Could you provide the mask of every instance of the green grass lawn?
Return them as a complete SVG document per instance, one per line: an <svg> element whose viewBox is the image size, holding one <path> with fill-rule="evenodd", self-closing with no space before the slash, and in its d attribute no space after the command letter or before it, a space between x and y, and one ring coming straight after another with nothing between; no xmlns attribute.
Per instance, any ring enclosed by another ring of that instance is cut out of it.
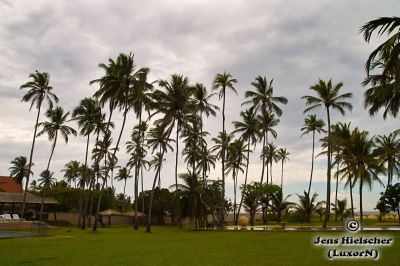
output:
<svg viewBox="0 0 400 266"><path fill-rule="evenodd" d="M99 228L98 232L94 233L89 230L83 231L74 227L59 229L53 232L54 236L41 238L0 239L0 265L75 265L217 265L347 265L350 261L330 261L324 257L326 252L323 247L316 247L311 243L317 235L338 237L345 233L286 232L244 232L240 231L210 232L195 232L168 226L162 227L153 227L153 233L146 234L143 227L136 231L129 227ZM355 265L399 265L400 257L400 232L361 234L368 236L391 236L394 240L394 245L382 248L379 261L363 260L350 262Z"/></svg>

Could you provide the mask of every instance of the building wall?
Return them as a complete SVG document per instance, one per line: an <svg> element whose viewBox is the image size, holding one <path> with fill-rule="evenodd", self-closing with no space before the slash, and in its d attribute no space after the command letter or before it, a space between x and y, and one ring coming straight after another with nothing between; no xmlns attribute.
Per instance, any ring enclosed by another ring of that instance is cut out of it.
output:
<svg viewBox="0 0 400 266"><path fill-rule="evenodd" d="M22 184L17 184L11 177L7 176L0 176L0 191L14 193L22 193Z"/></svg>

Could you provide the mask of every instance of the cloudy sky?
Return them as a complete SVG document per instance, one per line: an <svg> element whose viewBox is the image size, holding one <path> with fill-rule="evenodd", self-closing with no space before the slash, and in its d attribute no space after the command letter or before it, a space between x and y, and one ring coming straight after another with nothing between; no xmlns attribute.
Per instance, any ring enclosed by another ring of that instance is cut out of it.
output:
<svg viewBox="0 0 400 266"><path fill-rule="evenodd" d="M300 129L304 122L304 101L299 98L310 93L309 87L321 79L344 83L343 92L351 92L355 95L351 101L354 109L344 117L334 112L332 122L350 122L354 126L370 131L371 135L388 133L399 128L398 120L391 119L383 120L381 114L371 118L363 108L363 89L361 82L365 76L363 65L368 55L381 40L375 38L370 44L366 44L358 32L361 24L381 16L397 16L400 12L400 3L396 0L369 1L357 0L274 1L270 0L190 1L44 1L22 1L0 0L0 175L7 175L10 162L17 156L29 154L36 111L29 112L29 104L20 102L23 93L18 87L29 80L28 75L36 70L50 72L51 84L60 99L60 104L67 110L72 110L82 98L92 95L98 85L89 86L89 81L101 77L103 73L96 65L122 53L134 52L137 67L147 66L151 69L150 80L168 79L171 73L178 73L188 76L191 82L201 82L209 88L216 73L228 71L238 80L237 89L238 95L229 92L227 104L227 128L232 131L231 121L238 120L245 91L251 89L250 84L258 74L266 76L268 80L274 78L274 90L276 95L288 97L289 102L283 109L280 125L276 129L279 137L274 141L278 146L287 148L290 153L290 162L284 165L284 192L292 194L291 199L296 200L296 194L306 189L309 177L311 156L311 135L300 137ZM70 160L84 160L85 141L84 137L75 137L66 145L60 141L56 148L51 168L58 179L62 179L61 168ZM34 179L43 169L50 153L51 144L44 136L37 139L34 157ZM318 192L320 201L325 198L326 160L317 157L313 189ZM261 170L259 145L250 158L249 180L259 180ZM162 173L162 184L167 187L173 183L174 154L170 153ZM363 200L367 210L373 209L382 189L378 184L374 184L373 191ZM206 122L206 130L213 135L222 130L220 114ZM128 140L129 132L137 121L131 113L123 139L123 143ZM279 181L280 166L273 166L273 177L275 182ZM144 176L144 187L149 189L153 172ZM123 148L118 156L120 164L126 164L127 157ZM227 191L229 197L233 194L232 178L227 178ZM348 190L339 186L339 198L348 197ZM116 113L114 120L119 131L121 115ZM133 195L133 181L128 183L127 193ZM179 167L180 173L186 170L182 159ZM210 178L218 178L219 171L213 171ZM317 115L325 119L325 115L321 109ZM122 191L122 184L117 184L117 190ZM214 99L214 104L219 104L218 99Z"/></svg>

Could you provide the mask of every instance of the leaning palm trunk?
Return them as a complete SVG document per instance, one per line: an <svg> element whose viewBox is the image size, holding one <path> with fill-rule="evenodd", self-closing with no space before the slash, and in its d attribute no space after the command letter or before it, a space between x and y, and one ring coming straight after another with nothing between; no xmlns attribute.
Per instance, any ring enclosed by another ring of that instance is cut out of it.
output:
<svg viewBox="0 0 400 266"><path fill-rule="evenodd" d="M40 104L38 110L37 115L34 132L31 149L30 154L30 156L28 168L28 174L26 178L25 188L24 193L22 205L21 210L21 216L23 216L25 212L26 199L29 181L30 176L31 172L31 168L32 164L33 154L35 143L37 131L39 117L40 115L41 105L43 98L40 100Z"/></svg>
<svg viewBox="0 0 400 266"><path fill-rule="evenodd" d="M249 155L250 149L248 149L247 151L247 155L246 170L245 175L244 188L247 184L248 171L249 163ZM235 225L237 225L237 222L239 218L241 207L243 203L243 195L242 193L238 209L236 216L236 221ZM250 147L250 136L248 136L248 147Z"/></svg>
<svg viewBox="0 0 400 266"><path fill-rule="evenodd" d="M100 211L102 196L103 191L105 184L107 180L108 173L110 169L108 168L107 167L105 174L104 180L101 188L98 202L97 209L95 216L95 220L93 228L93 232L97 230L97 226L98 220L99 219L98 212ZM126 118L128 110L128 106L129 105L125 104L125 108L123 117L123 121L119 135L113 154L112 158L114 158L118 149L119 145L126 122ZM111 115L110 113L110 119L108 120L111 120ZM109 125L109 123L107 126L107 130Z"/></svg>
<svg viewBox="0 0 400 266"><path fill-rule="evenodd" d="M313 134L312 149L312 156L311 169L310 180L308 190L308 195L310 195L310 193L312 182L313 173L314 159L315 142L315 130L313 130Z"/></svg>
<svg viewBox="0 0 400 266"><path fill-rule="evenodd" d="M54 141L52 147L51 153L49 159L46 170L48 171L50 166L50 164L55 148L56 145L58 132L56 132L55 135ZM42 189L44 189L43 196L41 204L39 219L41 221L42 221L43 211L44 208L45 188Z"/></svg>
<svg viewBox="0 0 400 266"><path fill-rule="evenodd" d="M152 207L154 196L154 192L157 180L158 179L160 178L160 174L161 166L157 169L152 186L152 189L150 198L148 214L147 218L147 222L146 231L147 233L151 233L151 222L152 220L151 215ZM162 155L161 157L163 157L163 153ZM162 158L161 159L162 162Z"/></svg>
<svg viewBox="0 0 400 266"><path fill-rule="evenodd" d="M44 187L43 190L42 198L41 202L40 215L39 220L42 221L42 217L44 206L45 193L46 189Z"/></svg>

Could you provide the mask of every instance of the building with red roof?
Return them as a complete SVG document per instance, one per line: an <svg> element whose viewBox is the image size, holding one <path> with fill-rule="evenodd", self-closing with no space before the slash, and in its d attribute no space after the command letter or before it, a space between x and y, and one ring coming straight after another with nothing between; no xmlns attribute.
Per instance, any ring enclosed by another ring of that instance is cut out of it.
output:
<svg viewBox="0 0 400 266"><path fill-rule="evenodd" d="M18 193L22 193L22 184L19 184L14 181L13 178L12 178L8 176L0 176L0 192Z"/></svg>

